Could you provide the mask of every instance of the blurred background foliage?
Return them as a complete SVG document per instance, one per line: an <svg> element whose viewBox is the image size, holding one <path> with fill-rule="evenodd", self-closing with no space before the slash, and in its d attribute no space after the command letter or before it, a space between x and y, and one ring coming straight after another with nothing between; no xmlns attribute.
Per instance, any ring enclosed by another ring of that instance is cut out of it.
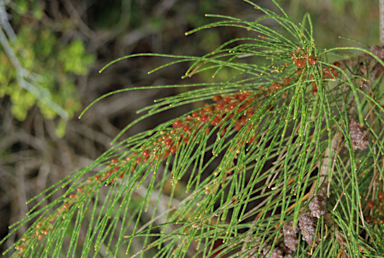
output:
<svg viewBox="0 0 384 258"><path fill-rule="evenodd" d="M67 17L61 20L61 26L54 28L48 26L44 11L45 2L20 0L7 3L9 10L5 10L8 14L10 19L3 17L3 26L7 34L13 55L7 50L3 42L3 49L0 53L0 85L0 97L9 96L12 104L12 113L15 118L21 121L25 120L28 110L37 103L44 118L53 119L57 114L50 104L40 101L44 95L66 111L66 115L61 115L63 119L70 119L81 107L78 93L73 75L83 75L87 74L89 66L94 63L95 56L85 50L83 41L68 33L71 29L71 18ZM62 137L65 132L65 123L58 123L57 134ZM37 88L40 94L36 95L30 90L31 86ZM29 81L26 88L20 80ZM15 30L15 35L10 31ZM8 31L5 29L8 24ZM19 76L23 79L17 78Z"/></svg>
<svg viewBox="0 0 384 258"><path fill-rule="evenodd" d="M148 71L172 60L167 58L138 58L121 61L99 75L98 71L107 63L119 57L134 53L162 53L180 55L203 55L228 40L238 37L257 37L244 30L233 28L217 28L201 31L186 38L185 32L213 21L214 19L205 17L206 13L227 15L247 20L254 20L260 17L260 13L241 0L117 0L113 1L91 0L0 0L0 28L19 63L15 65L3 41L0 49L0 239L7 234L9 225L24 217L28 209L37 203L39 199L27 205L26 201L75 170L85 166L109 148L111 140L129 123L140 116L135 111L153 103L154 99L176 94L189 89L184 88L161 90L132 91L111 96L94 105L81 120L76 119L82 109L103 94L120 89L139 86L177 84L227 79L231 76L222 71L214 80L211 73L202 73L182 81L182 76L188 68L188 64L178 64L148 75ZM368 46L378 43L378 0L278 0L294 21L299 23L306 12L310 13L313 23L317 45L326 48L337 46L354 46L358 43L340 39L339 36L355 39ZM159 123L172 119L189 111L191 107L185 106L141 122L129 130L125 135L131 135L153 127ZM26 231L23 226L14 237L9 239L0 248L1 253ZM270 1L253 1L274 9ZM278 26L266 19L267 26ZM23 80L28 84L20 85Z"/></svg>

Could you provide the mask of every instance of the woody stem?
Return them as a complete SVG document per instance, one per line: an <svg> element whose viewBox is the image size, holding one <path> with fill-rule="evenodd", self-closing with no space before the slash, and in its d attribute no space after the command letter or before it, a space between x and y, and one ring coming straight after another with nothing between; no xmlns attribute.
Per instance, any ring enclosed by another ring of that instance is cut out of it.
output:
<svg viewBox="0 0 384 258"><path fill-rule="evenodd" d="M379 3L379 7L380 23L380 46L383 47L384 45L384 0L380 0Z"/></svg>

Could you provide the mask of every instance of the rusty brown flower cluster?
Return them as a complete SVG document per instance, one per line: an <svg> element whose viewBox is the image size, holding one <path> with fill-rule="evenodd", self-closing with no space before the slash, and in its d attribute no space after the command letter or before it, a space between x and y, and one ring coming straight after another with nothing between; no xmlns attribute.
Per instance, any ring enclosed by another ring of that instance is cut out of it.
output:
<svg viewBox="0 0 384 258"><path fill-rule="evenodd" d="M377 200L373 201L371 200L366 202L367 211L368 213L365 217L366 222L376 224L380 224L384 223L384 192L379 192L378 195Z"/></svg>

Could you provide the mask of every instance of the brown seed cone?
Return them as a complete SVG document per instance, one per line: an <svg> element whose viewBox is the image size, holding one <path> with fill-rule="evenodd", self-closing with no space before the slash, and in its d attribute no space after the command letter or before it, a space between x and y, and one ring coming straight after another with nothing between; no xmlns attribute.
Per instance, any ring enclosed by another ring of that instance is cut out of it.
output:
<svg viewBox="0 0 384 258"><path fill-rule="evenodd" d="M313 217L320 218L320 216L325 214L326 210L326 196L323 190L321 189L320 189L317 194L312 200L309 205L309 208ZM313 195L314 191L313 193L310 195Z"/></svg>
<svg viewBox="0 0 384 258"><path fill-rule="evenodd" d="M360 127L360 123L354 120L351 120L350 127L350 134L352 146L354 151L357 149L359 149L363 150L367 148L369 143L369 130L365 128ZM348 144L346 143L345 147L348 147Z"/></svg>
<svg viewBox="0 0 384 258"><path fill-rule="evenodd" d="M301 233L304 239L308 244L312 244L312 243L314 240L316 232L317 219L316 218L312 216L310 212L307 212L300 215L299 220L299 224L301 231Z"/></svg>
<svg viewBox="0 0 384 258"><path fill-rule="evenodd" d="M297 235L299 230L299 226L297 224L295 230L293 227L293 220L291 220L286 223L283 228L284 238L284 243L286 247L293 251L294 251L297 249L298 241L298 237Z"/></svg>
<svg viewBox="0 0 384 258"><path fill-rule="evenodd" d="M262 255L260 255L260 257L271 258L283 258L284 255L282 250L280 248L276 247L273 248L272 252L270 252L271 246L266 246L262 251Z"/></svg>
<svg viewBox="0 0 384 258"><path fill-rule="evenodd" d="M299 233L299 228L297 224L295 230L293 227L293 220L291 220L287 222L283 227L283 228L284 235L297 235L298 231Z"/></svg>
<svg viewBox="0 0 384 258"><path fill-rule="evenodd" d="M298 237L295 235L284 235L284 243L286 247L293 251L295 251L297 249L298 243Z"/></svg>

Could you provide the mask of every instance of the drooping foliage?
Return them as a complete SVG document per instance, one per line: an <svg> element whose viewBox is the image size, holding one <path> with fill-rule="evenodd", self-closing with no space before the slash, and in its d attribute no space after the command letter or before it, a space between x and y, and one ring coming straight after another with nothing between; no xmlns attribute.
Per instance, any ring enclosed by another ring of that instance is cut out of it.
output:
<svg viewBox="0 0 384 258"><path fill-rule="evenodd" d="M233 39L202 57L152 54L137 54L124 57L111 63L138 56L173 57L174 61L153 71L184 62L192 63L183 78L187 79L198 73L210 73L213 77L224 72L229 79L223 82L158 86L156 88L184 87L191 89L175 96L156 100L155 104L137 112L147 112L140 119L127 126L116 138L113 147L88 166L75 172L40 195L39 204L30 210L27 217L13 226L14 230L31 220L35 222L15 246L14 256L37 257L59 257L62 253L69 257L121 257L127 254L132 257L297 257L348 257L380 255L384 254L382 238L383 228L378 222L383 219L383 117L382 96L383 49L379 47L322 49L316 46L310 17L306 15L300 25L294 24L277 3L279 14L247 1L253 8L266 14L256 21L247 21L223 15L210 15L216 21L188 33L221 26L235 26L249 31L249 37ZM201 101L207 103L187 114L126 139L120 138L131 126L148 117L159 116L166 110ZM38 205L61 188L67 189L66 194L47 206ZM348 57L348 51L360 51L362 55L352 58ZM125 91L149 88L144 87L111 92L102 98ZM265 21L272 21L276 29L263 25ZM331 57L340 61L329 62Z"/></svg>

